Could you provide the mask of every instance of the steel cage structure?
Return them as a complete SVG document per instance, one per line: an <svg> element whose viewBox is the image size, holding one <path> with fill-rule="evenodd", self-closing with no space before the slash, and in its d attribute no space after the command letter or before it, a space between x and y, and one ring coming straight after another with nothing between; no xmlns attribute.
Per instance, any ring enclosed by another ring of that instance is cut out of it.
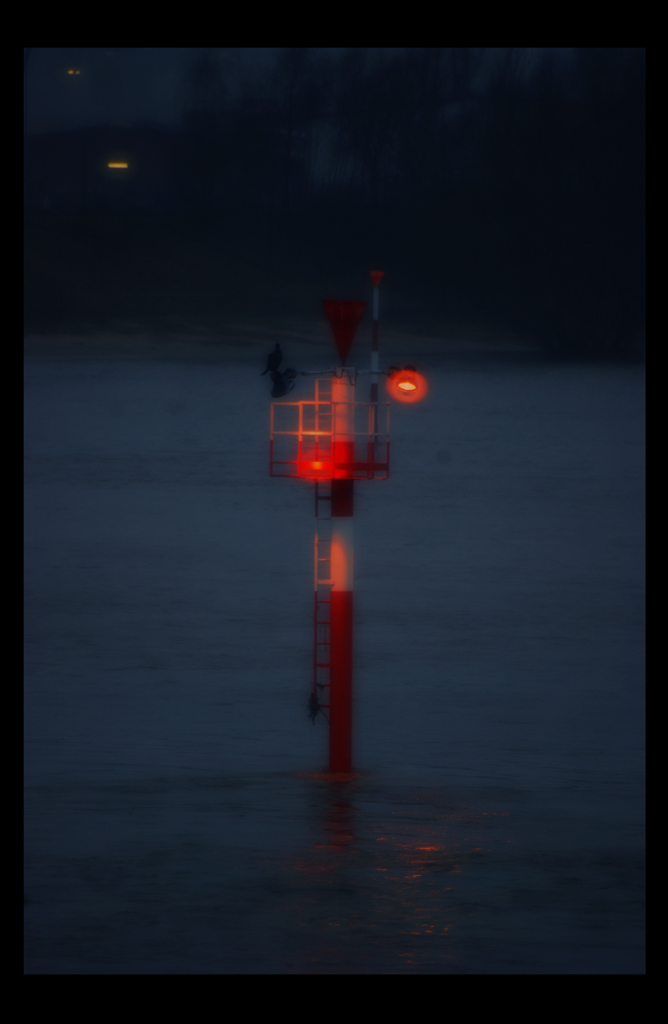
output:
<svg viewBox="0 0 668 1024"><path fill-rule="evenodd" d="M309 401L287 402L273 402L271 407L270 444L270 475L274 476L314 480L349 479L386 479L389 475L389 403L333 402L330 380L316 380L316 399ZM337 434L335 424L343 419L348 423L344 434Z"/></svg>

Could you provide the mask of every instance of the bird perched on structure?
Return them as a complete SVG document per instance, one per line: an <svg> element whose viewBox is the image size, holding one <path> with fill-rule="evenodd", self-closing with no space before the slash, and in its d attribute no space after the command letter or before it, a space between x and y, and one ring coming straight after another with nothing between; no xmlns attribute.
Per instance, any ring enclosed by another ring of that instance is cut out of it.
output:
<svg viewBox="0 0 668 1024"><path fill-rule="evenodd" d="M276 343L275 349L268 355L265 369L261 375L264 375L269 372L277 370L282 361L282 352L278 343Z"/></svg>
<svg viewBox="0 0 668 1024"><path fill-rule="evenodd" d="M308 708L308 714L314 724L321 707L316 694L312 692L309 699Z"/></svg>
<svg viewBox="0 0 668 1024"><path fill-rule="evenodd" d="M272 397L276 398L281 397L294 388L297 371L292 368L288 368L284 371L274 370L270 374L273 385L271 393Z"/></svg>

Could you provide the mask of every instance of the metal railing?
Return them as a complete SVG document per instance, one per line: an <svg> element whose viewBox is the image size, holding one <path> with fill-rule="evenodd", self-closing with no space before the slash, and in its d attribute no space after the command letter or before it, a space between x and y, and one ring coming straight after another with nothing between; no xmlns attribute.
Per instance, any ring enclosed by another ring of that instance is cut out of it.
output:
<svg viewBox="0 0 668 1024"><path fill-rule="evenodd" d="M317 480L331 479L335 477L354 479L383 479L389 476L389 403L334 402L327 400L317 391L315 401L273 402L271 408L270 441L270 475L275 476L296 477ZM336 434L333 429L333 422L348 422L345 433Z"/></svg>

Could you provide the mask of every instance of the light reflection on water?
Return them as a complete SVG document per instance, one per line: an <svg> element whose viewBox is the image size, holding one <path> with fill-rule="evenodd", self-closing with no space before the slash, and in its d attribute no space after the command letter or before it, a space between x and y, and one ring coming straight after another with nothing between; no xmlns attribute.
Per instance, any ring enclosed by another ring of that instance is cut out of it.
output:
<svg viewBox="0 0 668 1024"><path fill-rule="evenodd" d="M289 858L284 869L296 881L295 913L307 942L300 961L289 973L428 973L454 970L457 957L457 922L473 913L464 900L459 877L474 864L479 870L486 854L491 852L490 837L483 838L479 817L466 808L451 806L446 793L416 791L394 810L380 792L365 792L364 780L345 782L328 781L326 776L312 776L318 787L318 828L305 854Z"/></svg>
<svg viewBox="0 0 668 1024"><path fill-rule="evenodd" d="M537 808L523 790L461 792L457 786L405 784L368 771L343 782L317 774L268 773L132 778L102 781L66 779L33 787L28 794L26 973L159 974L450 974L643 973L643 866L636 840L616 822L613 835L603 823L556 816L554 803ZM47 847L44 841L44 821L50 822Z"/></svg>

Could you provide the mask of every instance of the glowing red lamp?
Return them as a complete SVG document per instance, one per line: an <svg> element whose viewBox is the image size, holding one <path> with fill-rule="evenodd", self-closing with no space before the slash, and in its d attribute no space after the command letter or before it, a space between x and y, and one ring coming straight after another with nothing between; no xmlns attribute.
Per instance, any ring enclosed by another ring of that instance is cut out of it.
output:
<svg viewBox="0 0 668 1024"><path fill-rule="evenodd" d="M387 377L386 386L388 393L393 399L406 403L413 403L421 400L426 396L428 389L426 378L412 367L406 367L401 370L393 368Z"/></svg>

